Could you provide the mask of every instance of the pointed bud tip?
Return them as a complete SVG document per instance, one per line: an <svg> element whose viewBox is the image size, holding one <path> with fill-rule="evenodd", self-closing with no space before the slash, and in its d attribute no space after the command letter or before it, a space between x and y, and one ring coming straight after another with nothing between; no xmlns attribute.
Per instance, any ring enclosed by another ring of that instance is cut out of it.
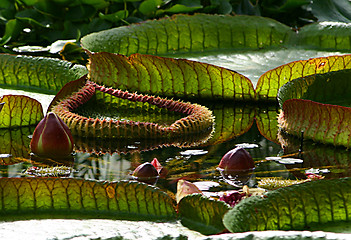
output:
<svg viewBox="0 0 351 240"><path fill-rule="evenodd" d="M53 158L61 158L70 156L73 151L73 137L68 127L55 113L49 112L38 124L34 131L33 136L30 143L31 151L35 154L39 156Z"/></svg>

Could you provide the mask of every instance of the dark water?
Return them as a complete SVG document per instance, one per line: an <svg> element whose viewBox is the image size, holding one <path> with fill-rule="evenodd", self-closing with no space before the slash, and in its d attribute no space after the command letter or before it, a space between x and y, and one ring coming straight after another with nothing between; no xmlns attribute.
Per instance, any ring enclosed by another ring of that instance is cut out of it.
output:
<svg viewBox="0 0 351 240"><path fill-rule="evenodd" d="M175 192L177 179L185 179L193 182L200 181L208 181L221 183L212 189L216 191L233 187L225 182L219 171L216 169L222 157L225 153L239 145L245 147L255 161L255 169L247 184L253 187L262 179L268 177L280 177L284 179L304 179L306 171L313 171L327 178L350 176L350 152L343 148L338 148L312 143L307 140L303 141L303 153L298 153L301 148L301 140L296 138L279 136L287 147L282 149L278 139L277 115L278 110L276 105L258 107L253 105L206 104L215 114L215 130L211 135L205 134L198 136L184 137L180 136L179 139L161 140L140 139L136 140L121 140L75 139L76 148L74 157L69 161L63 162L51 160L39 160L30 155L29 143L34 127L0 130L0 177L49 176L59 176L112 181L126 179L130 179L131 172L141 163L150 162L156 157L167 172L157 181L157 186ZM283 164L275 160L267 160L266 158L275 156L292 156L303 160L304 162ZM56 166L66 166L54 170L47 168Z"/></svg>

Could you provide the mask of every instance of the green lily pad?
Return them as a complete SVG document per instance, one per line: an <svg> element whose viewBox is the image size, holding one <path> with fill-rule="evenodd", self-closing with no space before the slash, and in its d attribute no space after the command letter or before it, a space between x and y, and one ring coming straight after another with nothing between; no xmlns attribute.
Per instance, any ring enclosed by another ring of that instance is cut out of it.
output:
<svg viewBox="0 0 351 240"><path fill-rule="evenodd" d="M183 224L189 228L197 231L205 235L216 234L224 231L225 228L222 222L222 218L225 213L230 209L230 206L222 201L212 200L200 194L191 194L193 195L188 195L181 199L178 205L178 210Z"/></svg>
<svg viewBox="0 0 351 240"><path fill-rule="evenodd" d="M0 128L11 128L24 126L28 126L36 124L43 118L43 111L42 107L40 103L34 99L21 95L4 95L0 100L0 102L4 102L3 108L0 114Z"/></svg>
<svg viewBox="0 0 351 240"><path fill-rule="evenodd" d="M350 214L351 178L345 178L343 179L337 179L313 181L295 185L268 192L264 197L250 197L243 200L236 205L233 209L228 211L223 220L226 227L232 232L258 231L273 230L304 230L314 226L314 229L323 230L323 226L328 226L329 223L339 224L339 227L349 225Z"/></svg>
<svg viewBox="0 0 351 240"><path fill-rule="evenodd" d="M97 218L127 219L136 220L175 219L176 215L174 205L174 201L166 194L160 190L149 185L137 182L119 181L121 182L99 182L79 179L49 178L0 178L1 212L2 220L34 218L47 218L48 214L52 218Z"/></svg>
<svg viewBox="0 0 351 240"><path fill-rule="evenodd" d="M40 92L48 94L55 94L68 82L76 79L87 73L87 71L85 67L81 65L74 65L70 62L57 59L41 57L22 56L18 55L19 56L4 54L0 54L0 64L1 68L0 75L0 87L26 90Z"/></svg>
<svg viewBox="0 0 351 240"><path fill-rule="evenodd" d="M351 70L342 70L323 74L318 74L293 80L282 87L279 92L278 97L280 103L283 111L280 116L278 121L283 130L291 134L299 136L304 132L304 137L319 142L336 145L340 145L348 147L351 143L348 123L351 118L351 108L347 107L350 103L350 96L351 86L349 83L349 78L351 74Z"/></svg>
<svg viewBox="0 0 351 240"><path fill-rule="evenodd" d="M90 56L89 73L90 80L111 87L133 92L136 91L147 94L159 95L169 97L178 97L194 99L211 99L254 100L254 90L251 81L245 77L233 71L212 65L182 59L164 58L148 55L135 54L129 57L117 54L101 52L102 53L89 53Z"/></svg>
<svg viewBox="0 0 351 240"><path fill-rule="evenodd" d="M253 16L227 16L215 15L197 14L193 16L183 15L176 15L172 17L159 20L155 20L147 21L142 24L135 24L94 33L84 36L81 40L82 46L92 52L99 52L103 51L122 54L128 56L135 53L159 55L171 53L210 51L224 49L258 49L267 47L280 46L286 44L292 37L294 33L289 27L271 19Z"/></svg>

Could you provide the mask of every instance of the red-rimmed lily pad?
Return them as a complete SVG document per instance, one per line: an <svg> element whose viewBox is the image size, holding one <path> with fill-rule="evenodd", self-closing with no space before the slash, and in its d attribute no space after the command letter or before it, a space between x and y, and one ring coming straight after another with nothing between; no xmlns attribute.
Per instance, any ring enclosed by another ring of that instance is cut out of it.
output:
<svg viewBox="0 0 351 240"><path fill-rule="evenodd" d="M310 59L306 60L295 61L278 67L266 72L266 73L261 76L257 84L256 90L257 100L275 100L277 96L278 90L286 83L294 79L315 74L319 74L351 68L351 55L341 55L339 56L334 56L315 58Z"/></svg>
<svg viewBox="0 0 351 240"><path fill-rule="evenodd" d="M177 97L189 99L206 99L229 100L254 100L254 90L251 81L243 75L227 69L212 65L184 59L163 58L151 55L135 54L128 57L118 54L100 52L102 53L89 53L90 58L88 67L90 80L107 86L133 92L136 91L146 94L150 94L168 97Z"/></svg>
<svg viewBox="0 0 351 240"><path fill-rule="evenodd" d="M339 145L347 147L351 146L351 130L350 126L351 117L350 98L350 93L351 87L349 79L351 74L350 69L322 74L319 74L293 80L285 85L281 88L278 97L282 107L282 111L279 117L278 121L282 129L290 134L298 136L303 132L305 138L328 144Z"/></svg>

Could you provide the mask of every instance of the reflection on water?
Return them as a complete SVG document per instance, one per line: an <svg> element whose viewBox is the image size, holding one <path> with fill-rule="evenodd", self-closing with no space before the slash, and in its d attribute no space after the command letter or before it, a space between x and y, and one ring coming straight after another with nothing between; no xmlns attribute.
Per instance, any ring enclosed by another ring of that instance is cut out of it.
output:
<svg viewBox="0 0 351 240"><path fill-rule="evenodd" d="M249 180L248 185L255 186L259 180L265 177L279 177L286 179L306 178L305 171L312 169L328 169L329 173L322 173L327 177L335 177L350 176L350 161L351 155L348 150L305 143L303 147L302 161L294 164L283 164L273 160L265 160L268 157L284 155L297 158L301 141L297 139L279 138L285 148L281 148L275 135L278 131L276 120L277 112L277 106L260 107L250 106L214 105L208 104L207 106L212 109L216 118L215 131L210 139L204 141L201 137L198 144L193 145L199 138L195 136L189 139L178 139L167 142L158 142L147 140L138 140L133 142L117 141L85 141L81 139L77 142L75 155L71 166L72 170L69 177L112 181L130 179L130 174L139 164L152 161L156 157L166 171L160 178L156 186L175 192L177 179L185 179L191 181L213 181L221 183L212 189L234 188L226 183L220 173L216 168L224 154L238 145L245 146L255 161L255 169ZM48 163L40 163L30 158L29 137L35 128L22 128L10 130L0 130L0 177L24 177L27 169L31 167L47 167Z"/></svg>

